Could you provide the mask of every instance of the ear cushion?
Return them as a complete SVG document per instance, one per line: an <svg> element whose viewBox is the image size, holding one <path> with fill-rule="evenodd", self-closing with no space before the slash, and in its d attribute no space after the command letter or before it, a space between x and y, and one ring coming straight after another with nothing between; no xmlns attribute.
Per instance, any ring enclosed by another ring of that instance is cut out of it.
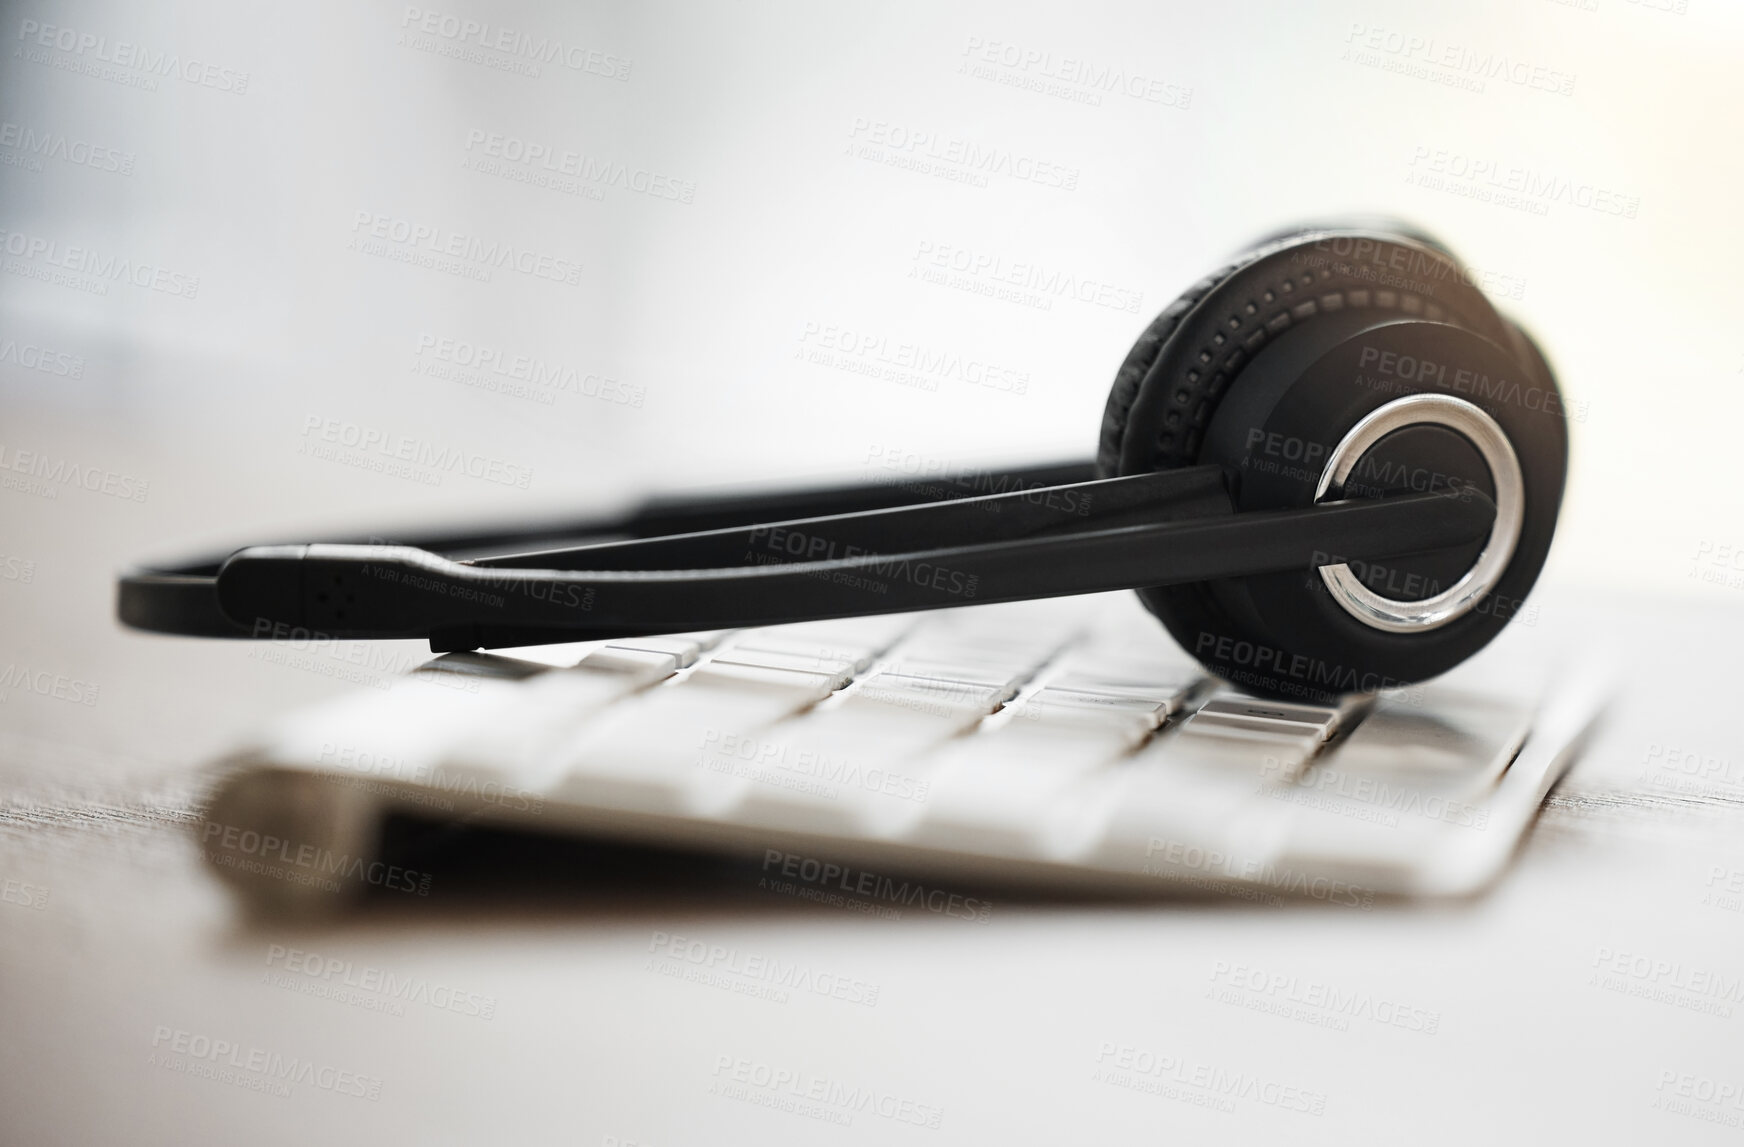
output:
<svg viewBox="0 0 1744 1147"><path fill-rule="evenodd" d="M1316 230L1331 229L1305 225L1268 235L1253 243L1233 260L1191 286L1157 316L1135 342L1116 374L1102 420L1097 459L1099 474L1104 477L1115 476L1121 442L1132 406L1141 386L1179 322L1205 295L1266 250Z"/></svg>
<svg viewBox="0 0 1744 1147"><path fill-rule="evenodd" d="M1554 387L1554 375L1541 348L1534 338L1520 324L1503 317L1511 340L1509 344L1519 359L1533 372L1540 386Z"/></svg>
<svg viewBox="0 0 1744 1147"><path fill-rule="evenodd" d="M1097 470L1100 477L1116 477L1121 447L1132 408L1141 387L1180 321L1208 293L1245 264L1239 260L1226 265L1190 287L1156 317L1135 342L1116 374L1102 419L1097 456Z"/></svg>
<svg viewBox="0 0 1744 1147"><path fill-rule="evenodd" d="M1097 460L1099 474L1104 477L1116 475L1120 446L1132 406L1141 386L1181 319L1209 292L1272 246L1289 241L1318 228L1301 226L1267 236L1248 247L1233 260L1191 286L1157 316L1135 342L1115 377L1102 421Z"/></svg>
<svg viewBox="0 0 1744 1147"><path fill-rule="evenodd" d="M1392 240L1403 238L1442 257L1442 268L1459 268L1450 248L1426 233L1395 220L1356 220L1303 226L1268 237L1189 288L1157 316L1136 341L1117 372L1102 419L1097 456L1098 473L1104 477L1138 471L1120 468L1134 409L1148 379L1156 378L1153 390L1173 385L1173 392L1160 416L1153 470L1194 464L1201 434L1225 388L1227 377L1208 367L1214 366L1215 346L1242 347L1242 358L1227 363L1232 374L1267 338L1290 324L1270 315L1252 331L1240 331L1241 344L1234 343L1240 318L1232 316L1230 333L1213 333L1214 347L1200 348L1199 361L1176 371L1158 368L1167 354L1172 361L1181 357L1173 337L1183 322L1210 294L1224 295L1220 288L1257 265L1272 266L1274 256L1313 242L1369 239ZM1287 274L1273 282L1255 283L1261 298L1295 292L1296 282ZM1470 287L1477 305L1493 335L1502 335L1501 320L1481 293ZM1260 304L1247 298L1237 310L1257 315ZM1369 285L1359 277L1350 287L1360 291ZM1427 317L1438 317L1431 303Z"/></svg>
<svg viewBox="0 0 1744 1147"><path fill-rule="evenodd" d="M1248 249L1257 249L1312 232L1342 232L1378 234L1404 237L1439 251L1458 263L1458 255L1435 235L1405 220L1385 215L1360 215L1350 214L1319 220L1305 221L1283 230L1268 233L1249 244Z"/></svg>

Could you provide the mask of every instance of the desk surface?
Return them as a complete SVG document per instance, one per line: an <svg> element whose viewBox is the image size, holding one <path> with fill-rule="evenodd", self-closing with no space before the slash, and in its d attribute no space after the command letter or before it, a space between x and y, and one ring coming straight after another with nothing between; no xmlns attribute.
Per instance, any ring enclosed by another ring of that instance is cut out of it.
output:
<svg viewBox="0 0 1744 1147"><path fill-rule="evenodd" d="M451 841L435 849L429 897L380 896L333 921L250 920L200 861L191 829L212 757L264 717L351 686L330 676L261 659L258 648L123 633L109 618L112 570L155 544L143 521L91 494L80 506L7 493L9 542L34 562L32 579L0 582L0 625L10 666L69 678L59 697L14 684L0 708L0 1017L0 1107L13 1142L476 1141L598 1144L1113 1141L1180 1132L1192 1143L1238 1134L1330 1143L1392 1135L1448 1143L1495 1128L1622 1141L1721 1139L1744 1121L1744 1058L1737 1050L1744 996L1744 777L1724 661L1744 630L1744 611L1545 594L1532 626L1516 626L1487 663L1594 635L1626 659L1627 697L1546 808L1515 869L1489 894L1469 902L1346 908L1193 900L1114 904L998 898L985 925L920 912L874 920L760 891L755 872L543 842ZM155 508L149 531L209 527ZM686 961L698 941L715 954L712 976ZM78 429L39 425L37 442Z"/></svg>

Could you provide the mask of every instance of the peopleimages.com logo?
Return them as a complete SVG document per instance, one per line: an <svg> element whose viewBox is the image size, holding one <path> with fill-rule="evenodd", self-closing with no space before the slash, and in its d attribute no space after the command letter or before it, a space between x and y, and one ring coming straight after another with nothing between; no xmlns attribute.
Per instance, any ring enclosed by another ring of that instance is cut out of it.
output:
<svg viewBox="0 0 1744 1147"><path fill-rule="evenodd" d="M343 462L398 476L412 477L431 485L439 485L444 474L453 474L520 489L529 488L533 469L508 461L448 445L339 419L310 414L304 418L299 452L311 457Z"/></svg>
<svg viewBox="0 0 1744 1147"><path fill-rule="evenodd" d="M247 72L191 57L184 59L180 54L63 25L48 24L29 18L21 20L16 39L26 47L13 53L40 63L150 91L157 90L159 79L178 79L193 85L244 96L251 76ZM47 49L60 54L51 56Z"/></svg>
<svg viewBox="0 0 1744 1147"><path fill-rule="evenodd" d="M779 892L799 891L805 899L831 898L832 902L848 897L841 906L854 907L859 904L881 908L885 906L918 908L938 914L985 924L989 920L992 901L963 895L916 881L901 880L845 865L768 848L764 858L760 886ZM783 886L773 882L776 876L788 878L789 886ZM803 892L812 892L820 895L804 896Z"/></svg>
<svg viewBox="0 0 1744 1147"><path fill-rule="evenodd" d="M134 502L146 502L149 492L149 481L108 469L50 455L41 451L21 450L0 442L0 485L53 499L62 487L74 487ZM13 474L25 476L14 479Z"/></svg>
<svg viewBox="0 0 1744 1147"><path fill-rule="evenodd" d="M261 982L287 990L396 1015L404 1015L404 1005L409 1003L466 1016L489 1020L494 1017L497 1004L496 996L459 989L448 983L274 943L268 948Z"/></svg>
<svg viewBox="0 0 1744 1147"><path fill-rule="evenodd" d="M191 1075L203 1076L251 1090L286 1096L290 1095L290 1085L300 1083L336 1094L378 1101L384 1080L302 1057L287 1056L270 1050L167 1025L156 1025L151 1042L153 1064Z"/></svg>
<svg viewBox="0 0 1744 1147"><path fill-rule="evenodd" d="M326 891L340 891L338 878L391 890L411 892L424 897L429 891L432 875L362 856L341 853L306 842L300 843L250 829L213 822L206 823L203 842L216 863L229 868L303 884Z"/></svg>
<svg viewBox="0 0 1744 1147"><path fill-rule="evenodd" d="M99 695L99 685L67 674L35 669L13 662L0 669L0 703L4 703L14 691L25 692L85 706L95 705Z"/></svg>
<svg viewBox="0 0 1744 1147"><path fill-rule="evenodd" d="M109 283L122 283L146 290L191 300L198 297L201 278L156 264L38 234L0 229L0 253L14 257L5 264L8 272L81 290L98 295L107 295Z"/></svg>
<svg viewBox="0 0 1744 1147"><path fill-rule="evenodd" d="M490 62L475 55L485 51L500 54L502 63L523 65L503 69L537 76L540 64L555 64L568 69L622 82L629 79L634 61L614 53L546 35L413 6L405 6L401 22L402 36L410 36L409 46L475 62Z"/></svg>

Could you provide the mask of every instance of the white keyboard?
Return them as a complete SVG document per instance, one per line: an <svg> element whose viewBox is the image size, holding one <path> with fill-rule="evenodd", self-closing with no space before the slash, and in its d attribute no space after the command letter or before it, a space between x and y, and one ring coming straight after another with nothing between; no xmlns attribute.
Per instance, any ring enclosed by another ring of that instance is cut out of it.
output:
<svg viewBox="0 0 1744 1147"><path fill-rule="evenodd" d="M1225 892L1256 900L1293 897L1366 907L1378 896L1467 893L1501 871L1603 700L1597 682L1564 681L1535 695L1474 696L1431 685L1324 706L1253 699L1203 675L1129 593L776 627L438 657L404 678L289 716L229 760L200 832L215 869L257 899L295 905L377 885L410 889L429 878L375 856L383 814L512 826L747 856L788 882L829 879L832 894L876 897L892 876L1125 893Z"/></svg>

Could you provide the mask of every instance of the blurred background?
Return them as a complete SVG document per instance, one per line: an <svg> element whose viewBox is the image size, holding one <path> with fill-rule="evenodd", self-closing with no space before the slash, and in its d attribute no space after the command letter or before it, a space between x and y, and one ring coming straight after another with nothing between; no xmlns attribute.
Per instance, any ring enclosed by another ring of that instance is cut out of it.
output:
<svg viewBox="0 0 1744 1147"><path fill-rule="evenodd" d="M1744 543L1744 485L1734 480L1744 355L1737 333L1742 9L1712 0L1553 0L1402 4L1352 3L1081 4L1068 11L985 5L490 5L7 5L0 87L0 566L78 583L90 615L13 629L31 657L51 656L70 630L109 634L113 571L135 558L302 535L602 510L652 490L813 480L897 480L934 467L1088 456L1114 369L1149 318L1233 251L1281 225L1348 212L1394 213L1439 233L1546 346L1576 419L1570 498L1545 583L1732 600L1743 576L1725 555Z"/></svg>

